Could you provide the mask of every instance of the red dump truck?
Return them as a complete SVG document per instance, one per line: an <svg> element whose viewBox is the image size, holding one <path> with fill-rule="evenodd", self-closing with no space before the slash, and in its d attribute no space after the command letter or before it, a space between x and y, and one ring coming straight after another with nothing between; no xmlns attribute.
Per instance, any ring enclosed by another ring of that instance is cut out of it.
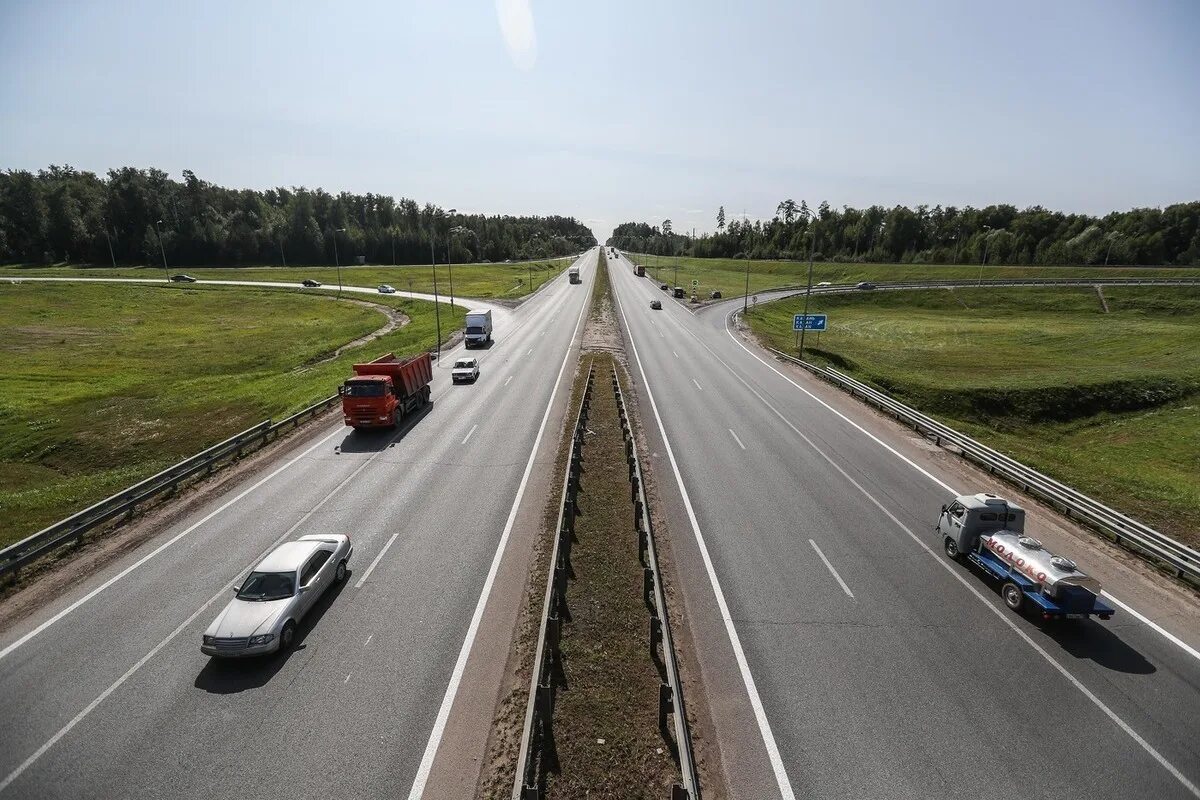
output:
<svg viewBox="0 0 1200 800"><path fill-rule="evenodd" d="M430 354L426 352L403 360L390 353L371 362L352 365L355 375L347 379L337 392L341 396L345 424L357 429L386 427L394 428L410 413L426 405L431 397L429 385L432 380L432 367Z"/></svg>

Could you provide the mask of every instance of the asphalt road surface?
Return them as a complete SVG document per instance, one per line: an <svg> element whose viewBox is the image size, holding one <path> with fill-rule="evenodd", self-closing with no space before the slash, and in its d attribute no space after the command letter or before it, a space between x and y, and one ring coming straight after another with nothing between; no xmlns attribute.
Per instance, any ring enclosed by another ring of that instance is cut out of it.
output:
<svg viewBox="0 0 1200 800"><path fill-rule="evenodd" d="M931 529L939 508L957 492L972 492L953 456L930 456L921 463L903 455L905 448L858 424L845 395L821 403L826 391L804 391L811 379L790 373L729 333L729 317L741 300L692 313L621 259L609 264L629 342L631 367L671 530L671 542L732 794L736 797L873 798L1012 798L1016 797L1195 798L1200 777L1200 661L1192 653L1121 611L1113 621L1047 626L1006 610L991 584L945 558ZM663 299L663 311L650 310L650 299Z"/></svg>
<svg viewBox="0 0 1200 800"><path fill-rule="evenodd" d="M569 286L565 272L516 310L495 308L495 344L478 354L482 373L476 385L451 386L448 363L462 348L445 353L432 382L432 406L396 432L356 433L334 421L305 431L297 448L226 490L134 552L120 558L47 607L0 635L0 798L394 797L407 795L416 778L502 541L506 537L553 394L570 385L568 353L578 332L598 260L594 249L580 257L584 286ZM275 542L327 531L349 533L355 548L349 579L322 598L302 624L295 649L284 657L224 664L201 654L200 634L231 596L231 587Z"/></svg>

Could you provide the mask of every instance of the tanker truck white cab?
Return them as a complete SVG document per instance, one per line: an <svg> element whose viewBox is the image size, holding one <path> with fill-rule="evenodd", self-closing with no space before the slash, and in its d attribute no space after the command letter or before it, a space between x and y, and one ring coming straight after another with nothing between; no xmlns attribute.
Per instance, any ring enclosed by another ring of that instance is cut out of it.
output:
<svg viewBox="0 0 1200 800"><path fill-rule="evenodd" d="M951 504L943 506L935 530L942 539L945 552L953 560L978 567L985 575L1001 583L1001 598L1010 609L1019 612L1027 609L1040 614L1046 620L1087 618L1094 615L1103 620L1110 619L1115 610L1100 599L1101 587L1099 581L1087 575L1070 559L1048 552L1039 540L1025 534L1025 509L992 493L958 496Z"/></svg>
<svg viewBox="0 0 1200 800"><path fill-rule="evenodd" d="M491 310L472 310L467 312L465 319L465 348L484 346L491 342L493 329Z"/></svg>

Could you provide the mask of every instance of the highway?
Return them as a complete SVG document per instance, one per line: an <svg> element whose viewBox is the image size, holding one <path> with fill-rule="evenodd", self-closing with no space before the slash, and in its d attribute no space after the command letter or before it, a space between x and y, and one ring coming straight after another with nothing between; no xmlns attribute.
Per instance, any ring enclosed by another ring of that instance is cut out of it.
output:
<svg viewBox="0 0 1200 800"><path fill-rule="evenodd" d="M394 433L354 434L336 418L305 429L286 453L203 502L202 506L0 636L0 798L208 798L216 796L391 797L407 795L432 756L499 559L523 498L541 508L543 497L525 493L531 467L556 447L557 422L550 411L569 388L574 352L598 257L594 249L580 257L584 286L570 286L564 273L516 310L495 308L495 344L479 352L482 375L474 386L451 386L447 363L462 347L446 352L434 376L431 407ZM355 550L348 581L328 593L306 618L292 653L266 661L222 663L200 653L200 635L231 595L231 586L276 542L326 530L350 534Z"/></svg>
<svg viewBox="0 0 1200 800"><path fill-rule="evenodd" d="M1125 612L1110 622L1044 626L1006 610L991 585L945 558L931 529L940 506L954 495L997 486L951 456L923 443L800 371L789 371L729 330L741 299L691 312L621 260L609 263L641 412L667 522L672 557L707 693L712 727L722 750L722 771L734 797L837 798L1200 797L1200 659ZM1030 528L1055 523L1033 508ZM650 299L663 299L663 311L651 311Z"/></svg>

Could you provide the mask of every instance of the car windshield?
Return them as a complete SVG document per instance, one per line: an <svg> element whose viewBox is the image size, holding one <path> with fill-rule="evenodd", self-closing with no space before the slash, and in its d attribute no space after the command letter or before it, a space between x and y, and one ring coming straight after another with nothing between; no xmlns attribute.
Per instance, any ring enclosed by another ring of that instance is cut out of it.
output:
<svg viewBox="0 0 1200 800"><path fill-rule="evenodd" d="M384 396L385 392L384 384L377 382L349 382L345 384L344 395L351 397L377 397Z"/></svg>
<svg viewBox="0 0 1200 800"><path fill-rule="evenodd" d="M460 360L455 363L455 368L462 368L469 369L473 367L473 362L469 360Z"/></svg>
<svg viewBox="0 0 1200 800"><path fill-rule="evenodd" d="M253 601L266 601L284 599L294 595L294 576L290 573L252 572L238 591L237 598L242 600Z"/></svg>

